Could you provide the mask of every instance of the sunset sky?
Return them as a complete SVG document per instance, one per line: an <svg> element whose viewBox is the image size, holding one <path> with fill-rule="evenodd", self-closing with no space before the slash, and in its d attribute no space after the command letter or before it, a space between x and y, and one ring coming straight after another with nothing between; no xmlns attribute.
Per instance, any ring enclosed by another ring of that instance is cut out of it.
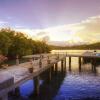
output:
<svg viewBox="0 0 100 100"><path fill-rule="evenodd" d="M18 31L20 31L26 33L34 39L45 40L49 43L53 44L62 45L82 44L85 43L92 43L100 41L100 0L0 0L0 28L5 27L9 27Z"/></svg>

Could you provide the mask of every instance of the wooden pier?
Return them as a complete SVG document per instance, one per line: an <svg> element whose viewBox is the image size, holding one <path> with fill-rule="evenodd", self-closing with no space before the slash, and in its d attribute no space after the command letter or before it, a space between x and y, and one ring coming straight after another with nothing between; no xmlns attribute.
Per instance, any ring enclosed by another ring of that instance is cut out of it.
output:
<svg viewBox="0 0 100 100"><path fill-rule="evenodd" d="M61 61L61 65L62 71L66 69L63 65L65 65L66 68L66 57L69 57L69 71L71 68L71 58L74 57L78 57L79 59L79 68L81 71L81 58L87 57L90 58L100 58L100 56L93 55L89 55L69 54L64 53L62 54L47 54L33 55L23 57L26 58L30 59L29 62L27 62L19 64L19 60L17 57L16 63L17 64L12 66L5 68L7 69L1 69L0 72L0 100L8 100L8 92L13 91L11 90L15 90L15 94L17 90L17 93L19 89L18 87L25 82L31 79L34 79L35 90L35 91L38 96L39 90L39 78L40 74L47 70L48 69L49 69L49 73L48 73L51 80L51 71L55 70L57 73L58 69L58 62Z"/></svg>

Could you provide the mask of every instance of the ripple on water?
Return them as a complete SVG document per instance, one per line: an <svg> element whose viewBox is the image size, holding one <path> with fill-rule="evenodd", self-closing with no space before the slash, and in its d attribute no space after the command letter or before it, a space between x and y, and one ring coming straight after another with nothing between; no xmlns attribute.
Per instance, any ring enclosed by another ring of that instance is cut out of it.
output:
<svg viewBox="0 0 100 100"><path fill-rule="evenodd" d="M99 100L100 98L99 99L100 95L100 78L99 76L95 76L90 74L86 74L86 73L79 75L81 74L73 74L69 73L71 74L67 74L58 92L58 93L54 99L55 100L78 100L80 99L78 98L82 98L80 100L83 100L82 99L83 97L84 99L85 100L89 100L87 99L91 100L93 99L94 100Z"/></svg>

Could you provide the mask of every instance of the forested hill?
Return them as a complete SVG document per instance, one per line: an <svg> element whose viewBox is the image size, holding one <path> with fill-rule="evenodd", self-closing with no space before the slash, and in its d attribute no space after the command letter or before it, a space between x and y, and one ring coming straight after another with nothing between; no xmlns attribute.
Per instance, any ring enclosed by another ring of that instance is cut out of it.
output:
<svg viewBox="0 0 100 100"><path fill-rule="evenodd" d="M48 53L50 50L49 44L48 46L44 41L36 41L31 38L29 38L24 34L20 32L17 32L13 30L9 29L1 29L0 32L0 55L4 55L10 57L16 57L18 54L18 56L29 55L40 53Z"/></svg>
<svg viewBox="0 0 100 100"><path fill-rule="evenodd" d="M59 46L53 46L52 44L51 48L54 49L84 49L82 50L87 49L100 49L100 42L96 43L90 44L79 45L73 46L67 46L63 47Z"/></svg>

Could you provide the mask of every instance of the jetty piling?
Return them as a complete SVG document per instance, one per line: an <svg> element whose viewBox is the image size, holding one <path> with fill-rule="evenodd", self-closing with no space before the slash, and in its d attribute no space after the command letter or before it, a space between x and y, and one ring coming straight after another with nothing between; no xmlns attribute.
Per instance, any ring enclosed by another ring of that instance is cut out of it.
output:
<svg viewBox="0 0 100 100"><path fill-rule="evenodd" d="M79 59L79 71L81 71L81 57L77 58Z"/></svg>
<svg viewBox="0 0 100 100"><path fill-rule="evenodd" d="M35 95L39 95L39 85L40 87L39 80L39 76L37 76L33 79L34 81L34 93Z"/></svg>

